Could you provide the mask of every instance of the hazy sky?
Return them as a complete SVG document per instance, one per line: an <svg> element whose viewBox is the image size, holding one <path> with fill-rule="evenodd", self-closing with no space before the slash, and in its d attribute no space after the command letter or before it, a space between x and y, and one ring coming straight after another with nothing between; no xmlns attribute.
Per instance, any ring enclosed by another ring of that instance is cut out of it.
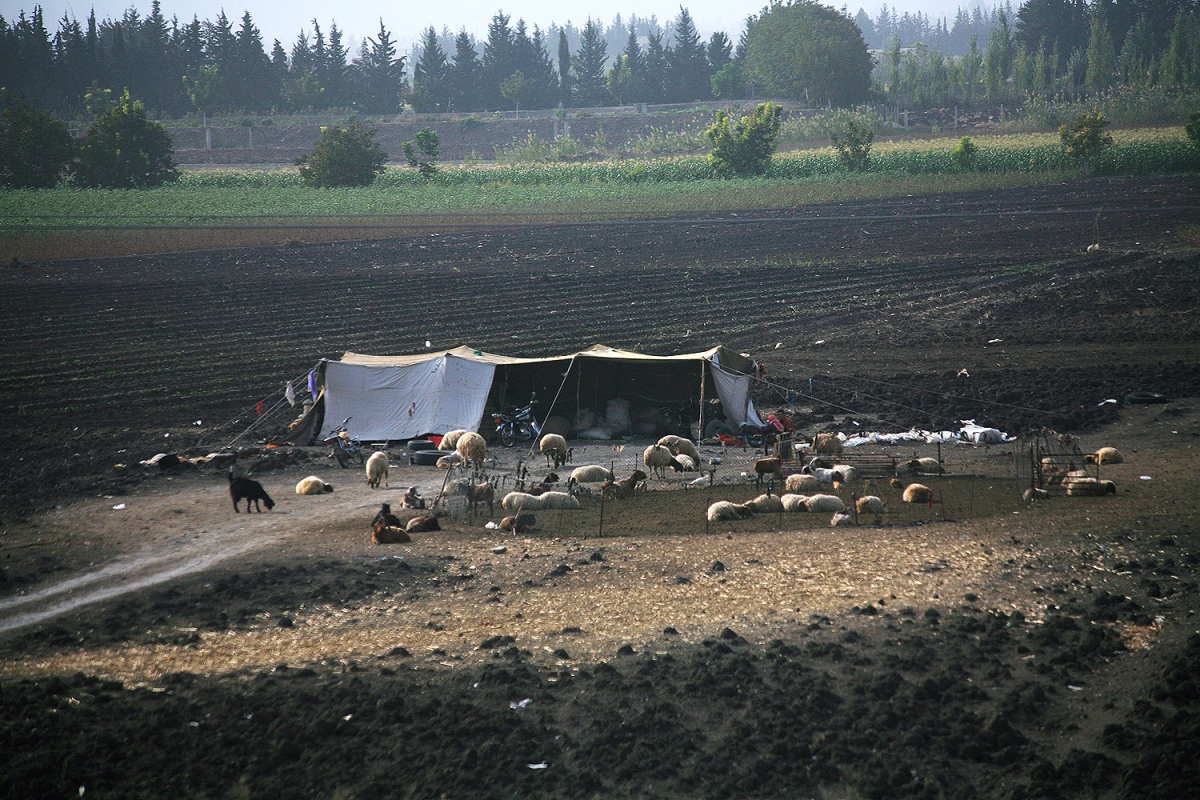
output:
<svg viewBox="0 0 1200 800"><path fill-rule="evenodd" d="M629 4L619 0L460 0L446 4L358 0L349 6L316 0L293 0L285 3L268 0L238 0L232 3L219 0L161 0L164 16L186 22L196 15L202 20L213 20L223 8L235 27L247 9L262 33L267 52L278 37L289 51L302 27L312 34L311 21L315 17L325 31L333 20L355 46L351 55L357 55L357 42L378 32L380 19L404 49L419 37L420 31L432 24L440 31L444 25L456 32L464 27L483 40L491 17L499 11L546 31L551 23L583 25L590 16L607 24L618 12L626 19L632 12L645 18L655 14L664 25L678 15L681 4L688 8L704 39L715 30L725 31L736 43L746 17L763 9L767 0L641 0ZM10 20L40 4L52 36L65 12L83 22L94 7L97 19L118 18L131 6L144 15L151 7L150 0L102 0L93 4L62 0L0 0L0 15ZM933 17L951 16L959 6L975 6L978 0L892 0L886 5L902 13L920 11ZM876 18L882 0L844 4L851 15L861 8ZM842 3L826 3L841 9Z"/></svg>

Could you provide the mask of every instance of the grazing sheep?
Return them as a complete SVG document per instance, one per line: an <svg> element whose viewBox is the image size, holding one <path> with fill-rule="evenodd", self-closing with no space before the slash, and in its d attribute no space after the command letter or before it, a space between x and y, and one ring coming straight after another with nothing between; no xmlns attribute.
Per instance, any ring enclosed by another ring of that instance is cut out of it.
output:
<svg viewBox="0 0 1200 800"><path fill-rule="evenodd" d="M856 504L857 513L861 515L873 515L877 517L887 512L887 507L885 502L882 498L872 495L867 495L857 499Z"/></svg>
<svg viewBox="0 0 1200 800"><path fill-rule="evenodd" d="M551 466L556 469L566 462L568 450L565 438L561 434L544 434L540 441L540 451L546 458L547 467Z"/></svg>
<svg viewBox="0 0 1200 800"><path fill-rule="evenodd" d="M903 492L902 499L904 503L928 503L932 501L933 495L933 491L930 487L917 483L913 483L905 487Z"/></svg>
<svg viewBox="0 0 1200 800"><path fill-rule="evenodd" d="M396 516L392 514L389 503L382 503L381 508L372 522L372 527L381 526L386 527L388 526L402 528L403 524Z"/></svg>
<svg viewBox="0 0 1200 800"><path fill-rule="evenodd" d="M1091 464L1096 464L1100 465L1109 464L1119 464L1124 463L1124 458L1122 453L1115 448L1111 447L1102 447L1094 453L1085 455L1085 462Z"/></svg>
<svg viewBox="0 0 1200 800"><path fill-rule="evenodd" d="M677 472L689 472L698 470L698 464L692 457L685 454L681 454L674 456L671 460L670 465L673 470Z"/></svg>
<svg viewBox="0 0 1200 800"><path fill-rule="evenodd" d="M845 510L845 504L841 499L835 495L823 494L816 494L809 497L805 503L808 512L813 513L824 513L837 512Z"/></svg>
<svg viewBox="0 0 1200 800"><path fill-rule="evenodd" d="M926 475L934 475L943 474L945 470L935 457L924 457L920 458L913 458L896 466L896 475L901 476Z"/></svg>
<svg viewBox="0 0 1200 800"><path fill-rule="evenodd" d="M401 507L406 509L423 510L427 507L424 498L420 497L418 490L416 486L411 486L404 495L401 500Z"/></svg>
<svg viewBox="0 0 1200 800"><path fill-rule="evenodd" d="M780 496L780 500L783 510L790 513L807 512L807 502L810 496L794 493L788 493Z"/></svg>
<svg viewBox="0 0 1200 800"><path fill-rule="evenodd" d="M528 513L520 513L520 514L504 517L499 524L499 529L513 533L521 533L532 529L536 523L536 519L535 515Z"/></svg>
<svg viewBox="0 0 1200 800"><path fill-rule="evenodd" d="M375 545L386 544L407 543L413 541L404 527L377 524L372 527L372 540Z"/></svg>
<svg viewBox="0 0 1200 800"><path fill-rule="evenodd" d="M436 516L429 514L413 517L404 528L408 533L417 532L428 532L441 530L440 525Z"/></svg>
<svg viewBox="0 0 1200 800"><path fill-rule="evenodd" d="M635 470L631 475L618 481L606 481L602 487L602 493L606 496L614 497L616 499L624 499L633 495L648 477L646 473L640 470Z"/></svg>
<svg viewBox="0 0 1200 800"><path fill-rule="evenodd" d="M772 457L757 460L754 465L756 477L755 486L757 490L760 487L766 475L774 475L777 484L782 485L786 482L782 468L782 460L778 457Z"/></svg>
<svg viewBox="0 0 1200 800"><path fill-rule="evenodd" d="M455 451L458 443L462 436L470 431L463 429L455 429L444 434L439 446L439 450L450 451Z"/></svg>
<svg viewBox="0 0 1200 800"><path fill-rule="evenodd" d="M793 474L787 476L785 483L785 491L794 493L805 492L813 492L820 491L822 484L815 476L807 474Z"/></svg>
<svg viewBox="0 0 1200 800"><path fill-rule="evenodd" d="M390 463L387 456L384 452L375 452L368 459L365 466L367 478L367 484L370 489L378 488L381 479L386 487Z"/></svg>
<svg viewBox="0 0 1200 800"><path fill-rule="evenodd" d="M260 483L245 477L234 477L230 473L229 480L230 491L235 512L239 512L239 502L245 498L247 505L247 513L249 513L252 502L257 511L261 514L260 500L270 510L274 507L275 503L268 495Z"/></svg>
<svg viewBox="0 0 1200 800"><path fill-rule="evenodd" d="M691 440L675 435L669 435L661 437L656 444L668 448L672 455L686 455L691 457L698 465L701 461L699 453L695 445Z"/></svg>
<svg viewBox="0 0 1200 800"><path fill-rule="evenodd" d="M777 495L763 494L743 504L756 513L783 513L784 507L781 498Z"/></svg>
<svg viewBox="0 0 1200 800"><path fill-rule="evenodd" d="M456 445L456 451L468 464L472 463L481 468L487 452L486 440L480 434L473 432L467 432L460 437Z"/></svg>
<svg viewBox="0 0 1200 800"><path fill-rule="evenodd" d="M748 507L727 501L716 501L710 505L707 511L707 517L710 522L714 522L734 520L747 518L751 516L753 512Z"/></svg>
<svg viewBox="0 0 1200 800"><path fill-rule="evenodd" d="M819 433L814 436L812 443L812 450L817 453L827 455L838 455L842 453L844 449L843 443L835 434L829 433Z"/></svg>
<svg viewBox="0 0 1200 800"><path fill-rule="evenodd" d="M835 476L835 480L845 483L856 482L859 478L859 474L857 468L849 465L835 465L832 468Z"/></svg>
<svg viewBox="0 0 1200 800"><path fill-rule="evenodd" d="M831 519L831 527L848 526L852 526L857 524L852 513L842 511L844 512L835 512Z"/></svg>
<svg viewBox="0 0 1200 800"><path fill-rule="evenodd" d="M333 491L333 485L326 483L316 476L308 476L297 483L295 491L297 495L316 495Z"/></svg>
<svg viewBox="0 0 1200 800"><path fill-rule="evenodd" d="M613 480L614 477L611 471L601 466L595 465L588 465L575 468L572 472L569 480L575 483L596 483Z"/></svg>
<svg viewBox="0 0 1200 800"><path fill-rule="evenodd" d="M657 477L664 478L667 467L673 465L673 456L670 450L666 447L662 445L650 445L644 450L643 457L643 461L646 467Z"/></svg>

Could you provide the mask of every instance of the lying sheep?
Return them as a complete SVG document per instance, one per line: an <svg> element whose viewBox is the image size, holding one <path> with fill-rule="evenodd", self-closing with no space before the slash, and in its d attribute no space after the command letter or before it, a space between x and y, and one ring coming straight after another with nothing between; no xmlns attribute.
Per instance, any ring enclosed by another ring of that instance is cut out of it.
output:
<svg viewBox="0 0 1200 800"><path fill-rule="evenodd" d="M813 513L820 513L839 512L845 510L845 504L841 499L835 495L823 494L816 494L809 496L805 504L808 512Z"/></svg>
<svg viewBox="0 0 1200 800"><path fill-rule="evenodd" d="M1114 482L1110 480L1102 480L1090 477L1069 478L1064 484L1068 496L1099 496L1107 494L1116 494L1116 487Z"/></svg>
<svg viewBox="0 0 1200 800"><path fill-rule="evenodd" d="M541 508L539 497L525 492L514 492L507 493L501 501L501 505L504 510L513 513L519 512L523 509L533 510L537 510Z"/></svg>
<svg viewBox="0 0 1200 800"><path fill-rule="evenodd" d="M429 514L413 517L404 528L408 533L417 532L428 532L441 530L440 524L436 516Z"/></svg>
<svg viewBox="0 0 1200 800"><path fill-rule="evenodd" d="M803 474L798 474L788 475L785 482L785 491L794 493L805 492L813 492L820 491L822 484L814 475Z"/></svg>
<svg viewBox="0 0 1200 800"><path fill-rule="evenodd" d="M406 543L411 542L411 538L403 527L379 524L375 524L372 529L372 542L377 545L384 544Z"/></svg>
<svg viewBox="0 0 1200 800"><path fill-rule="evenodd" d="M565 438L561 435L551 433L543 435L540 441L540 451L546 458L547 467L551 466L556 469L566 462L568 449Z"/></svg>
<svg viewBox="0 0 1200 800"><path fill-rule="evenodd" d="M903 503L928 503L932 501L933 495L933 491L930 487L916 483L905 486L902 496Z"/></svg>
<svg viewBox="0 0 1200 800"><path fill-rule="evenodd" d="M726 521L749 518L753 513L748 507L727 501L716 501L710 505L707 511L707 519L711 522Z"/></svg>
<svg viewBox="0 0 1200 800"><path fill-rule="evenodd" d="M1091 464L1096 464L1100 465L1109 464L1119 464L1124 463L1124 458L1122 453L1113 447L1102 447L1094 453L1085 455L1085 462Z"/></svg>
<svg viewBox="0 0 1200 800"><path fill-rule="evenodd" d="M439 445L439 450L450 451L455 451L458 443L462 436L470 431L463 429L456 429L445 433Z"/></svg>
<svg viewBox="0 0 1200 800"><path fill-rule="evenodd" d="M666 470L668 466L672 466L674 457L670 450L665 445L649 445L644 451L643 456L643 461L645 465L655 477L665 478Z"/></svg>
<svg viewBox="0 0 1200 800"><path fill-rule="evenodd" d="M743 504L754 512L762 514L769 513L782 513L784 509L780 496L776 495L763 494Z"/></svg>
<svg viewBox="0 0 1200 800"><path fill-rule="evenodd" d="M613 474L610 470L598 465L588 465L575 468L572 472L569 481L576 483L597 483L613 480Z"/></svg>
<svg viewBox="0 0 1200 800"><path fill-rule="evenodd" d="M945 470L937 459L932 457L924 457L920 458L913 458L896 466L896 475L901 476L928 475L934 475L943 474Z"/></svg>
<svg viewBox="0 0 1200 800"><path fill-rule="evenodd" d="M694 443L689 439L675 435L669 435L661 437L656 444L668 448L672 455L686 455L693 459L696 464L701 463L700 455Z"/></svg>
<svg viewBox="0 0 1200 800"><path fill-rule="evenodd" d="M569 493L556 491L549 491L535 498L538 502L537 509L546 510L557 510L580 509L581 507L579 500Z"/></svg>
<svg viewBox="0 0 1200 800"><path fill-rule="evenodd" d="M800 513L807 512L807 503L809 496L803 494L791 493L780 495L780 500L783 511L790 513Z"/></svg>
<svg viewBox="0 0 1200 800"><path fill-rule="evenodd" d="M861 515L873 515L877 517L887 512L887 507L885 502L882 498L872 495L867 495L857 499L855 504L857 513Z"/></svg>
<svg viewBox="0 0 1200 800"><path fill-rule="evenodd" d="M856 482L859 478L859 473L856 467L849 465L839 465L835 464L832 468L835 480L844 483Z"/></svg>
<svg viewBox="0 0 1200 800"><path fill-rule="evenodd" d="M368 459L365 466L368 487L373 489L378 487L381 481L387 486L388 471L390 466L387 455L382 452L375 452Z"/></svg>
<svg viewBox="0 0 1200 800"><path fill-rule="evenodd" d="M781 485L785 483L785 479L782 467L782 460L778 457L772 457L757 460L754 465L754 469L756 476L755 486L757 490L761 485L766 475L773 475L777 483Z"/></svg>
<svg viewBox="0 0 1200 800"><path fill-rule="evenodd" d="M478 467L482 467L487 451L486 441L480 434L473 432L467 432L461 436L456 444L456 452L469 464L473 463Z"/></svg>
<svg viewBox="0 0 1200 800"><path fill-rule="evenodd" d="M819 433L814 436L811 447L815 453L827 455L838 455L844 452L844 446L842 442L835 434L829 433Z"/></svg>
<svg viewBox="0 0 1200 800"><path fill-rule="evenodd" d="M333 491L333 485L327 483L315 476L309 476L299 481L296 486L295 491L297 495L317 495Z"/></svg>

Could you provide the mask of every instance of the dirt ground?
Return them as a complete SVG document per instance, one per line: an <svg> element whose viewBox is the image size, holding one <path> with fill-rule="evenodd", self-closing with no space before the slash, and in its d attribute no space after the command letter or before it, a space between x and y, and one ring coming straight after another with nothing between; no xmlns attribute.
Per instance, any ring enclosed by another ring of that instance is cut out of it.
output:
<svg viewBox="0 0 1200 800"><path fill-rule="evenodd" d="M681 269L704 274L698 296L772 277L809 312L788 325L774 313L730 312L727 340L760 356L781 387L817 381L799 416L806 429L941 427L974 415L1013 433L1041 425L1074 432L1083 452L1113 444L1127 461L1102 468L1116 495L1020 503L1016 445L946 448L937 505L907 506L883 480L845 486L842 494L876 492L890 504L881 525L830 528L828 515L783 514L707 526L702 513L712 499L748 499L751 452L705 447L703 456L723 459L712 487L689 486L691 475L654 479L646 495L569 512L539 512L535 531L515 536L486 528L457 503L443 530L402 545L372 546L367 522L411 484L433 497L443 476L436 468L410 467L397 447L387 488L368 490L358 472L340 471L316 448L265 452L255 473L278 504L268 513L234 515L219 471L115 469L162 446L164 428L184 451L205 440L174 420L228 412L232 400L200 400L212 371L143 323L157 299L167 320L203 282L228 277L222 355L286 380L293 368L253 354L259 326L279 323L238 312L236 265L264 264L259 291L281 304L295 275L330 270L329 282L374 276L376 303L395 303L411 274L453 262L479 282L508 268L543 276L554 259L537 256L536 232L494 231L476 264L468 255L485 234L305 248L286 266L272 249L51 265L2 276L29 303L80 292L102 307L120 364L155 357L154 377L126 377L128 392L163 399L120 415L106 371L72 366L105 344L84 307L56 345L39 347L11 300L0 300L26 415L69 443L37 465L9 444L0 459L9 481L28 487L54 469L49 487L5 504L0 551L0 796L142 797L768 797L1189 798L1200 778L1200 635L1196 619L1200 534L1191 488L1200 469L1196 258L1174 239L1197 185L1194 178L1036 189L1046 207L1114 194L1172 210L1115 217L1102 255L1080 256L1072 216L956 228L936 242L902 221L888 237L901 257L872 261L849 220L830 222L819 239L799 244L769 225L731 237L668 226L644 231L632 257L623 231L562 241L554 256L656 278L665 298ZM565 351L585 336L627 347L644 338L670 352L687 318L663 311L672 331L622 328L631 317L564 328ZM574 461L634 466L645 442L581 444ZM493 343L546 322L532 300L488 329ZM307 473L334 483L333 494L298 498L291 489ZM1167 404L1103 403L1137 389L1167 393ZM430 329L426 319L382 345L398 350ZM1034 203L1030 191L991 199L997 209ZM497 450L498 470L512 471L518 451ZM734 252L751 242L758 263L736 262ZM903 208L946 206L947 200L912 198ZM877 218L897 211L887 204L854 213ZM614 280L607 300L615 305L628 289ZM784 269L779 259L801 255L812 262ZM887 279L886 299L865 290ZM53 428L54 415L83 430ZM106 304L119 285L127 302ZM930 455L928 444L897 452Z"/></svg>

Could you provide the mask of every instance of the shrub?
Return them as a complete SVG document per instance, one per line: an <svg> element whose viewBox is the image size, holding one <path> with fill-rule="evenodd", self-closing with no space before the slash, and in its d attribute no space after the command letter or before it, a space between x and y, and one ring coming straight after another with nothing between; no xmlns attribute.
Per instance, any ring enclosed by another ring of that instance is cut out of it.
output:
<svg viewBox="0 0 1200 800"><path fill-rule="evenodd" d="M384 171L387 155L373 139L375 131L364 128L360 122L354 121L345 129L335 126L323 126L321 137L311 154L302 156L296 160L303 183L308 186L324 188L362 186L370 185L378 174Z"/></svg>
<svg viewBox="0 0 1200 800"><path fill-rule="evenodd" d="M973 142L969 136L963 136L959 141L958 145L951 151L951 158L958 169L963 170L970 170L974 168L978 151L978 146Z"/></svg>
<svg viewBox="0 0 1200 800"><path fill-rule="evenodd" d="M1064 124L1058 130L1065 152L1070 156L1083 162L1086 171L1090 172L1092 159L1114 143L1112 136L1103 129L1109 124L1103 114L1098 108L1088 112L1083 112L1069 125Z"/></svg>
<svg viewBox="0 0 1200 800"><path fill-rule="evenodd" d="M152 187L176 180L179 176L173 165L173 148L169 134L161 123L148 119L143 102L132 100L128 89L93 125L80 147L75 177L85 187L115 189Z"/></svg>
<svg viewBox="0 0 1200 800"><path fill-rule="evenodd" d="M741 118L731 125L731 118L723 111L718 112L717 119L706 133L713 147L708 159L710 164L719 175L760 175L766 171L775 149L775 141L780 129L781 108L773 103L767 102L758 105L752 114Z"/></svg>
<svg viewBox="0 0 1200 800"><path fill-rule="evenodd" d="M75 141L65 124L52 115L22 100L8 102L0 118L0 185L9 188L51 188L58 183L75 154Z"/></svg>
<svg viewBox="0 0 1200 800"><path fill-rule="evenodd" d="M1200 110L1191 114L1189 118L1189 122L1185 125L1185 131L1190 141L1195 145L1200 147Z"/></svg>
<svg viewBox="0 0 1200 800"><path fill-rule="evenodd" d="M864 172L868 169L870 161L870 151L873 141L873 132L868 126L850 118L846 123L841 133L831 132L830 137L840 162L847 171L854 172Z"/></svg>
<svg viewBox="0 0 1200 800"><path fill-rule="evenodd" d="M414 138L414 142L404 142L402 148L407 161L411 167L417 168L423 177L432 177L437 171L435 163L440 147L438 134L432 128L425 126L418 131Z"/></svg>

